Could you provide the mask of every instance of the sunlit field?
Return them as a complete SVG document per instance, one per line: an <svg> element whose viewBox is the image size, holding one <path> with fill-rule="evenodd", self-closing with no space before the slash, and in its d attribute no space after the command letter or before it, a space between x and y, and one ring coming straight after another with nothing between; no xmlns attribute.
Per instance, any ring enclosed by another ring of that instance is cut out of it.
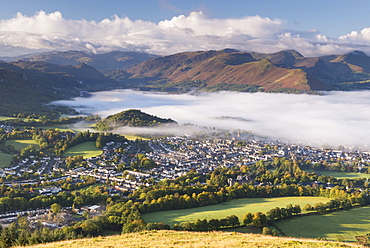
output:
<svg viewBox="0 0 370 248"><path fill-rule="evenodd" d="M278 197L276 198L247 198L232 200L232 201L210 206L176 210L155 212L142 215L143 219L148 223L159 223L161 222L173 226L173 224L183 222L189 221L191 222L197 219L220 219L232 215L237 215L240 220L246 212L256 213L257 212L266 212L276 207L285 207L289 204L293 205L297 204L301 206L302 209L305 204L315 205L315 203L322 202L324 203L329 201L329 198L319 197Z"/></svg>
<svg viewBox="0 0 370 248"><path fill-rule="evenodd" d="M329 171L317 171L309 170L309 172L315 172L316 174L320 174L322 175L335 177L341 179L348 178L352 179L359 178L370 178L370 174L361 173L351 172L347 172Z"/></svg>
<svg viewBox="0 0 370 248"><path fill-rule="evenodd" d="M0 121L3 121L11 119L19 119L14 117L0 116L0 117Z"/></svg>
<svg viewBox="0 0 370 248"><path fill-rule="evenodd" d="M68 149L67 150L67 151L62 155L66 157L71 156L81 155L85 158L88 158L97 156L101 154L103 152L95 146L95 142L88 141L90 142L85 142L72 147Z"/></svg>
<svg viewBox="0 0 370 248"><path fill-rule="evenodd" d="M5 145L10 145L10 144L14 146L16 150L20 151L20 150L25 148L31 145L32 146L36 147L34 148L39 148L39 146L34 140L30 139L17 139L15 140L9 140L5 141Z"/></svg>
<svg viewBox="0 0 370 248"><path fill-rule="evenodd" d="M276 222L276 225L280 228L282 232L289 236L296 237L302 237L313 238L324 237L330 240L335 240L342 239L348 241L355 241L355 236L365 235L370 232L370 221L369 217L370 213L370 207L363 207L359 208L355 208L350 210L333 212L323 215L314 215L304 216Z"/></svg>
<svg viewBox="0 0 370 248"><path fill-rule="evenodd" d="M144 138L136 135L130 135L122 134L129 140L134 140L138 139L145 140L150 140L148 138Z"/></svg>

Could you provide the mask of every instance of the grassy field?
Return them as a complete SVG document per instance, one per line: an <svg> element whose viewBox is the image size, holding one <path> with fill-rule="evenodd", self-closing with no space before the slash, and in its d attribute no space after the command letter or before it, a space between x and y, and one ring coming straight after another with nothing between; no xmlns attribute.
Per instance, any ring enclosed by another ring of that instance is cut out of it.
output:
<svg viewBox="0 0 370 248"><path fill-rule="evenodd" d="M254 212L266 212L276 207L285 207L289 204L297 204L302 207L308 203L312 205L318 202L327 202L331 199L322 197L278 197L276 198L246 198L234 200L220 204L209 206L188 209L174 210L163 212L155 212L142 215L143 219L148 223L157 223L161 222L172 226L176 223L188 221L194 221L197 219L203 219L205 218L209 220L213 218L220 219L232 215L236 215L241 219L246 212L256 213Z"/></svg>
<svg viewBox="0 0 370 248"><path fill-rule="evenodd" d="M106 184L102 183L94 183L96 184L86 186L82 188L76 190L78 191L85 190L91 187L91 188L95 189L94 188L102 186L106 186Z"/></svg>
<svg viewBox="0 0 370 248"><path fill-rule="evenodd" d="M281 230L285 234L292 237L302 237L311 238L324 237L330 240L337 240L341 238L346 241L355 241L354 236L361 236L370 233L370 221L369 217L370 213L370 207L364 207L360 208L356 208L345 211L340 211L322 215L314 215L304 216L287 220L276 222L276 224Z"/></svg>
<svg viewBox="0 0 370 248"><path fill-rule="evenodd" d="M12 160L13 155L7 154L4 153L0 151L0 168L2 168L10 165L10 164Z"/></svg>
<svg viewBox="0 0 370 248"><path fill-rule="evenodd" d="M370 178L370 174L361 173L351 172L347 172L329 171L319 171L307 170L307 172L315 172L315 173L327 176L330 176L342 179L347 178L353 179L358 178Z"/></svg>
<svg viewBox="0 0 370 248"><path fill-rule="evenodd" d="M56 125L54 126L43 126L40 128L45 129L58 129L61 131L84 132L88 130L91 132L99 132L90 125L91 126L72 125ZM150 139L146 138L136 135L128 134L121 134L124 136L129 140L135 140L137 139L148 140Z"/></svg>
<svg viewBox="0 0 370 248"><path fill-rule="evenodd" d="M114 248L158 247L177 247L186 248L190 247L194 248L205 247L225 248L242 247L257 247L261 248L268 247L278 247L283 248L287 247L296 248L310 247L314 248L345 247L360 247L358 245L324 241L301 239L283 238L251 234L245 234L230 232L186 232L164 231L145 231L147 232L134 233L112 236L100 237L96 237L88 239L73 240L30 246L26 247L51 248L85 248L89 247Z"/></svg>
<svg viewBox="0 0 370 248"><path fill-rule="evenodd" d="M19 118L12 117L0 116L0 121L3 121L11 119L17 119Z"/></svg>
<svg viewBox="0 0 370 248"><path fill-rule="evenodd" d="M101 154L103 152L95 146L95 142L90 142L92 141L88 142L85 142L78 145L72 147L68 149L67 150L63 155L64 157L71 156L81 155L85 158L88 158L97 156Z"/></svg>
<svg viewBox="0 0 370 248"><path fill-rule="evenodd" d="M70 131L75 132L76 130L70 127L72 126L69 125L57 125L53 126L42 126L39 128L45 129L43 130L52 129L58 129L60 131Z"/></svg>
<svg viewBox="0 0 370 248"><path fill-rule="evenodd" d="M123 134L123 136L124 136L129 140L137 140L135 139L149 140L148 138L144 138L136 135Z"/></svg>
<svg viewBox="0 0 370 248"><path fill-rule="evenodd" d="M39 148L39 146L34 140L30 139L18 139L14 140L7 140L5 141L5 145L9 145L12 144L15 148L16 150L20 151L20 150L25 148L31 145L35 147L35 148Z"/></svg>

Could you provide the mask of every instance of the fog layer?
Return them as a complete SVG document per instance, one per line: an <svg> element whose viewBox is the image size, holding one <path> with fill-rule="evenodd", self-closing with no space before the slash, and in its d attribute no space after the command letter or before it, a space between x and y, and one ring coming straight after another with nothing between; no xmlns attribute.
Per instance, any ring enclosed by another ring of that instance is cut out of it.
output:
<svg viewBox="0 0 370 248"><path fill-rule="evenodd" d="M128 90L116 90L95 93L89 98L79 98L69 101L59 101L55 103L71 106L79 106L77 109L90 114L97 114L103 117L125 110L134 108L164 118L172 118L180 124L191 123L196 125L226 129L239 129L249 131L255 134L277 139L317 146L327 145L336 146L340 145L349 146L356 146L366 148L370 141L370 91L352 92L330 92L322 96L310 95L251 93L221 92L217 93L207 93L195 95L185 94L178 95L176 94L152 93Z"/></svg>

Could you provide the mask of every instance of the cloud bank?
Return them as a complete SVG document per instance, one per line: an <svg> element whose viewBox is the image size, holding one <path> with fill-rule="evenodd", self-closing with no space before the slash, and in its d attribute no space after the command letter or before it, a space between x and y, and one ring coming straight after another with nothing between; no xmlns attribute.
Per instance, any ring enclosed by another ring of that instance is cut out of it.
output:
<svg viewBox="0 0 370 248"><path fill-rule="evenodd" d="M52 50L84 50L92 52L105 52L115 50L138 51L164 55L187 51L233 48L245 51L252 51L269 53L287 49L294 49L306 56L313 56L344 53L354 50L362 50L370 54L370 28L366 28L359 32L355 31L337 38L330 38L316 30L305 31L289 30L285 28L285 20L265 18L258 16L250 16L238 19L213 19L200 12L191 12L188 16L182 15L176 16L169 20L164 20L157 23L140 20L132 20L128 17L114 17L100 21L72 20L65 19L60 12L47 13L41 11L32 16L26 16L18 13L14 18L0 21L0 56L13 56L28 53Z"/></svg>
<svg viewBox="0 0 370 248"><path fill-rule="evenodd" d="M367 150L370 143L370 91L352 92L330 92L322 96L314 95L301 95L279 94L223 92L195 95L184 94L178 95L142 92L127 90L115 90L95 93L89 98L77 98L72 101L60 101L56 103L71 106L86 106L79 108L87 113L99 114L104 117L125 110L135 108L163 118L172 118L181 124L190 123L200 126L214 127L224 129L239 129L249 131L258 135L281 140L321 147L325 145L336 147L340 145L360 147Z"/></svg>

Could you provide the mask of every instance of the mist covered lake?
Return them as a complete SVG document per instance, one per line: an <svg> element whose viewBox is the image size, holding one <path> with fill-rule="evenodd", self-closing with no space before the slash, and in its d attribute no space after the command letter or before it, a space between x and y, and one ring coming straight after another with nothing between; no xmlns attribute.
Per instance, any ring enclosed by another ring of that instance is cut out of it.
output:
<svg viewBox="0 0 370 248"><path fill-rule="evenodd" d="M370 91L336 92L328 92L323 95L283 94L226 92L190 94L173 94L127 90L115 90L111 91L94 92L89 98L79 97L72 100L65 100L52 103L74 107L83 114L97 114L103 117L130 109L139 109L147 113L160 117L173 119L180 124L191 123L196 125L226 129L238 129L250 131L255 134L270 137L274 139L287 140L297 143L307 144L319 146L324 145L332 145L359 146L367 149L370 139Z"/></svg>

